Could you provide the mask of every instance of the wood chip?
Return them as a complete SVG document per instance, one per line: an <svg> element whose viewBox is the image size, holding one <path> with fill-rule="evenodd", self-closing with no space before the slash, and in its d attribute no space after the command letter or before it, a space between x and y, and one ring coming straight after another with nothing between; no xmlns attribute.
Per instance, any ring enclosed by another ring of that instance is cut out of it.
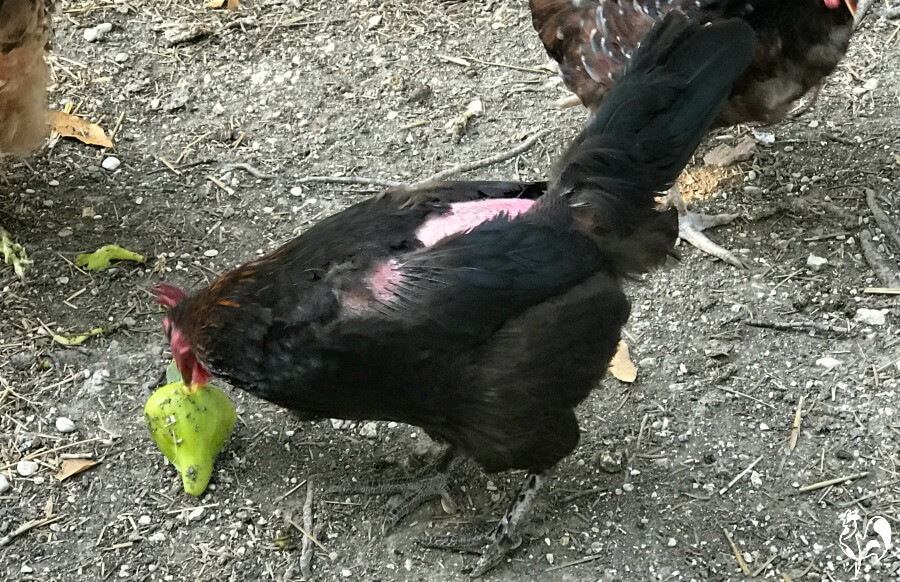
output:
<svg viewBox="0 0 900 582"><path fill-rule="evenodd" d="M86 459L64 459L59 470L55 477L58 481L64 481L71 477L87 470L99 464L97 461Z"/></svg>

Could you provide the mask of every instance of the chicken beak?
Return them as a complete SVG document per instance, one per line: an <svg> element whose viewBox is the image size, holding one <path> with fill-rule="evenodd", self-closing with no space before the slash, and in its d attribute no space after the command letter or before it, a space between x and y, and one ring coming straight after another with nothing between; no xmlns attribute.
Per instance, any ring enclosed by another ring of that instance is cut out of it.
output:
<svg viewBox="0 0 900 582"><path fill-rule="evenodd" d="M844 0L844 2L851 14L855 17L857 12L857 4L858 4L857 0Z"/></svg>

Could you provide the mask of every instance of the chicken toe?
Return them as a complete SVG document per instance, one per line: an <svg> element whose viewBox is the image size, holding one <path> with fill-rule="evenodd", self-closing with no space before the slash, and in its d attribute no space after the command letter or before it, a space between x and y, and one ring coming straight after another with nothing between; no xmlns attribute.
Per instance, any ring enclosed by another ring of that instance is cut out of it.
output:
<svg viewBox="0 0 900 582"><path fill-rule="evenodd" d="M23 246L15 242L4 228L0 226L0 253L2 253L4 261L11 266L18 277L24 280L25 266L31 263Z"/></svg>
<svg viewBox="0 0 900 582"><path fill-rule="evenodd" d="M534 473L529 473L505 514L493 529L487 534L463 536L455 535L429 536L418 539L419 545L431 548L481 554L480 558L470 573L473 578L480 577L499 564L508 554L522 543L521 530L530 520L537 494L543 482L541 475Z"/></svg>
<svg viewBox="0 0 900 582"><path fill-rule="evenodd" d="M328 491L335 493L369 495L390 495L394 496L387 510L383 527L384 532L389 532L414 511L426 503L435 499L441 499L445 509L451 513L455 511L456 505L450 493L449 480L456 463L452 461L446 462L438 461L438 472L421 478L381 482L367 482L333 487Z"/></svg>
<svg viewBox="0 0 900 582"><path fill-rule="evenodd" d="M680 193L677 185L670 190L669 195L670 202L678 210L679 239L687 242L702 251L727 263L739 268L746 268L746 264L732 252L713 242L702 232L707 229L727 224L736 219L740 215L734 214L707 215L695 213L688 211Z"/></svg>

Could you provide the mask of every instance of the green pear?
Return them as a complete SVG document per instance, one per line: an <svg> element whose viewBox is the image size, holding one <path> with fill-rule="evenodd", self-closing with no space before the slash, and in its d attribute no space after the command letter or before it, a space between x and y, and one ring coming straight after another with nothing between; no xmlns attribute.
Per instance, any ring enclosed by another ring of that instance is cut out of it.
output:
<svg viewBox="0 0 900 582"><path fill-rule="evenodd" d="M145 418L152 438L168 460L174 464L181 474L185 492L197 497L204 492L211 478L215 458L225 445L233 429L236 418L235 408L225 393L214 385L207 385L197 389L193 389L180 380L162 386L150 396L145 406Z"/></svg>

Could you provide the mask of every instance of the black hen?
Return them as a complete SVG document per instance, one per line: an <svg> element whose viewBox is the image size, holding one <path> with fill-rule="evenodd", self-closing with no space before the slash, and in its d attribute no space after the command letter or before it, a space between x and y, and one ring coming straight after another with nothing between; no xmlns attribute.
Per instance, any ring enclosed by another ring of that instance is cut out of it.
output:
<svg viewBox="0 0 900 582"><path fill-rule="evenodd" d="M187 381L204 383L210 373L271 402L314 416L397 421L416 425L490 471L524 469L531 473L506 515L488 537L488 546L473 574L485 573L518 543L517 526L527 517L542 474L571 452L579 440L579 430L574 410L604 374L630 311L621 286L621 277L662 262L676 240L675 213L654 211L655 196L673 183L718 113L732 82L751 61L753 32L738 20L703 27L673 13L649 35L625 76L561 159L551 184L454 182L412 192L394 192L356 205L320 223L272 254L237 268L188 297L170 285L157 289L160 302L172 306L165 323L178 366Z"/></svg>

